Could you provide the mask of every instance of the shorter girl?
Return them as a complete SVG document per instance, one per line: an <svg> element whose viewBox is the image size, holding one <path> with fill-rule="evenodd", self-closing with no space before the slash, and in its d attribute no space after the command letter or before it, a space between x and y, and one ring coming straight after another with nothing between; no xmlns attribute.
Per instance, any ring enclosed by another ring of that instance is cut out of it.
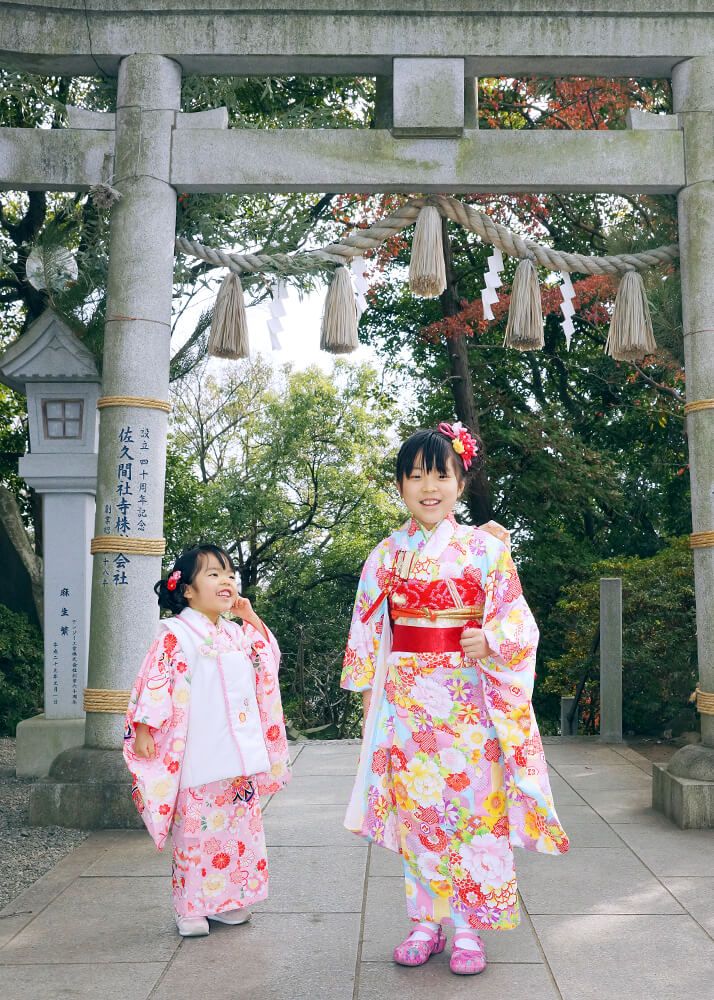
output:
<svg viewBox="0 0 714 1000"><path fill-rule="evenodd" d="M160 623L159 633L143 663L131 693L126 722L124 756L133 778L132 796L148 830L160 851L171 831L173 846L172 887L176 923L181 936L201 936L209 933L208 918L227 924L243 924L251 917L248 907L268 896L268 870L259 794L276 792L290 780L289 757L277 676L280 654L276 640L245 599L238 596L233 561L225 551L213 545L201 545L184 552L175 563L171 573L154 586L160 607L174 614ZM243 627L221 617L231 611L243 619Z"/></svg>

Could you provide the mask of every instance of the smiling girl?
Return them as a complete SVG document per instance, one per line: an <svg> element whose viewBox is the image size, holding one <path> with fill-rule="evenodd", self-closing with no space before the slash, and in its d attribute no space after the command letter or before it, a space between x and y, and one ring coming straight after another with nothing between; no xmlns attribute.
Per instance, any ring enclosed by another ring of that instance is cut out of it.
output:
<svg viewBox="0 0 714 1000"><path fill-rule="evenodd" d="M244 924L251 916L248 906L268 897L268 870L259 794L278 791L290 777L288 751L277 677L280 655L276 640L245 599L238 595L234 567L229 554L215 545L201 545L183 552L168 576L154 585L160 607L174 615L161 621L159 633L146 658L132 690L126 722L124 756L133 778L133 798L158 849L162 849L170 831L173 844L172 889L176 923L181 936L201 936L209 933L208 919L228 924ZM243 627L222 617L230 611L243 620Z"/></svg>
<svg viewBox="0 0 714 1000"><path fill-rule="evenodd" d="M402 855L411 932L394 950L393 959L401 965L418 966L445 949L444 924L456 927L449 966L455 974L475 974L485 969L486 957L480 929L508 930L519 924L518 900L512 846L552 854L568 851L568 841L555 812L542 745L531 704L538 630L525 601L507 546L496 535L506 533L492 522L483 529L459 525L452 515L472 465L480 459L482 445L462 425L442 423L436 430L420 430L405 441L397 456L396 481L411 518L373 550L363 568L344 662L342 687L362 693L365 722L359 769L345 823L349 830Z"/></svg>

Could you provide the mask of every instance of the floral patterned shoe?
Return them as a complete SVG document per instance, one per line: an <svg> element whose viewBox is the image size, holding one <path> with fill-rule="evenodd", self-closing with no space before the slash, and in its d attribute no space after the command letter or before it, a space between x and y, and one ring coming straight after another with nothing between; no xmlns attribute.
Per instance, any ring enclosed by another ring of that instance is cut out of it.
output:
<svg viewBox="0 0 714 1000"><path fill-rule="evenodd" d="M481 973L486 967L486 957L484 943L474 931L462 931L456 930L450 960L450 970L457 975L473 975ZM477 949L459 947L459 940L479 943Z"/></svg>
<svg viewBox="0 0 714 1000"><path fill-rule="evenodd" d="M423 925L418 925L408 936L405 940L394 949L393 956L395 963L405 966L419 966L425 964L432 955L439 954L445 949L446 939L440 924L436 931L427 930ZM414 936L418 933L429 934L429 940L415 940Z"/></svg>

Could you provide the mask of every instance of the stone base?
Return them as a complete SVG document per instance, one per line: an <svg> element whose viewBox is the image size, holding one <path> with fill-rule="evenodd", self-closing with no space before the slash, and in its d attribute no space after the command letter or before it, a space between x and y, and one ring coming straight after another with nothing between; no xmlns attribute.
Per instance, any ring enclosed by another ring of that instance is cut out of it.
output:
<svg viewBox="0 0 714 1000"><path fill-rule="evenodd" d="M669 771L667 765L654 763L653 768L653 778L652 801L653 808L663 813L682 829L714 829L714 782L688 778L672 775Z"/></svg>
<svg viewBox="0 0 714 1000"><path fill-rule="evenodd" d="M46 777L55 758L66 749L82 746L85 740L85 718L73 719L48 719L42 714L18 723L16 731L16 775L20 778L36 778Z"/></svg>
<svg viewBox="0 0 714 1000"><path fill-rule="evenodd" d="M103 750L81 746L64 751L53 762L48 778L39 781L31 788L30 803L30 826L58 826L90 830L112 828L139 828L143 825L131 797L131 779L120 750Z"/></svg>

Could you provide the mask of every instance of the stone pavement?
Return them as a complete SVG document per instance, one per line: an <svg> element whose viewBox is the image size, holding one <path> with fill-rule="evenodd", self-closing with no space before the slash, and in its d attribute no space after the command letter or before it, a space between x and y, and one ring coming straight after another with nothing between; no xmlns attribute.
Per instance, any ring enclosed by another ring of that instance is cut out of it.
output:
<svg viewBox="0 0 714 1000"><path fill-rule="evenodd" d="M650 809L650 764L632 750L585 740L550 741L546 747L559 814L573 841L569 855L553 858L515 852L524 912L518 931L485 934L491 963L482 977L459 979L449 973L446 952L421 969L401 969L390 961L391 950L406 930L400 860L380 848L369 848L341 826L359 749L353 743L297 744L293 781L288 789L268 801L265 814L271 872L271 898L258 908L251 924L236 928L213 925L209 938L182 941L174 931L169 898L169 856L158 855L144 831L96 832L0 913L0 996L5 1000L278 1000L423 1000L527 995L530 1000L621 1000L710 1000L714 992L714 832L680 830Z"/></svg>

